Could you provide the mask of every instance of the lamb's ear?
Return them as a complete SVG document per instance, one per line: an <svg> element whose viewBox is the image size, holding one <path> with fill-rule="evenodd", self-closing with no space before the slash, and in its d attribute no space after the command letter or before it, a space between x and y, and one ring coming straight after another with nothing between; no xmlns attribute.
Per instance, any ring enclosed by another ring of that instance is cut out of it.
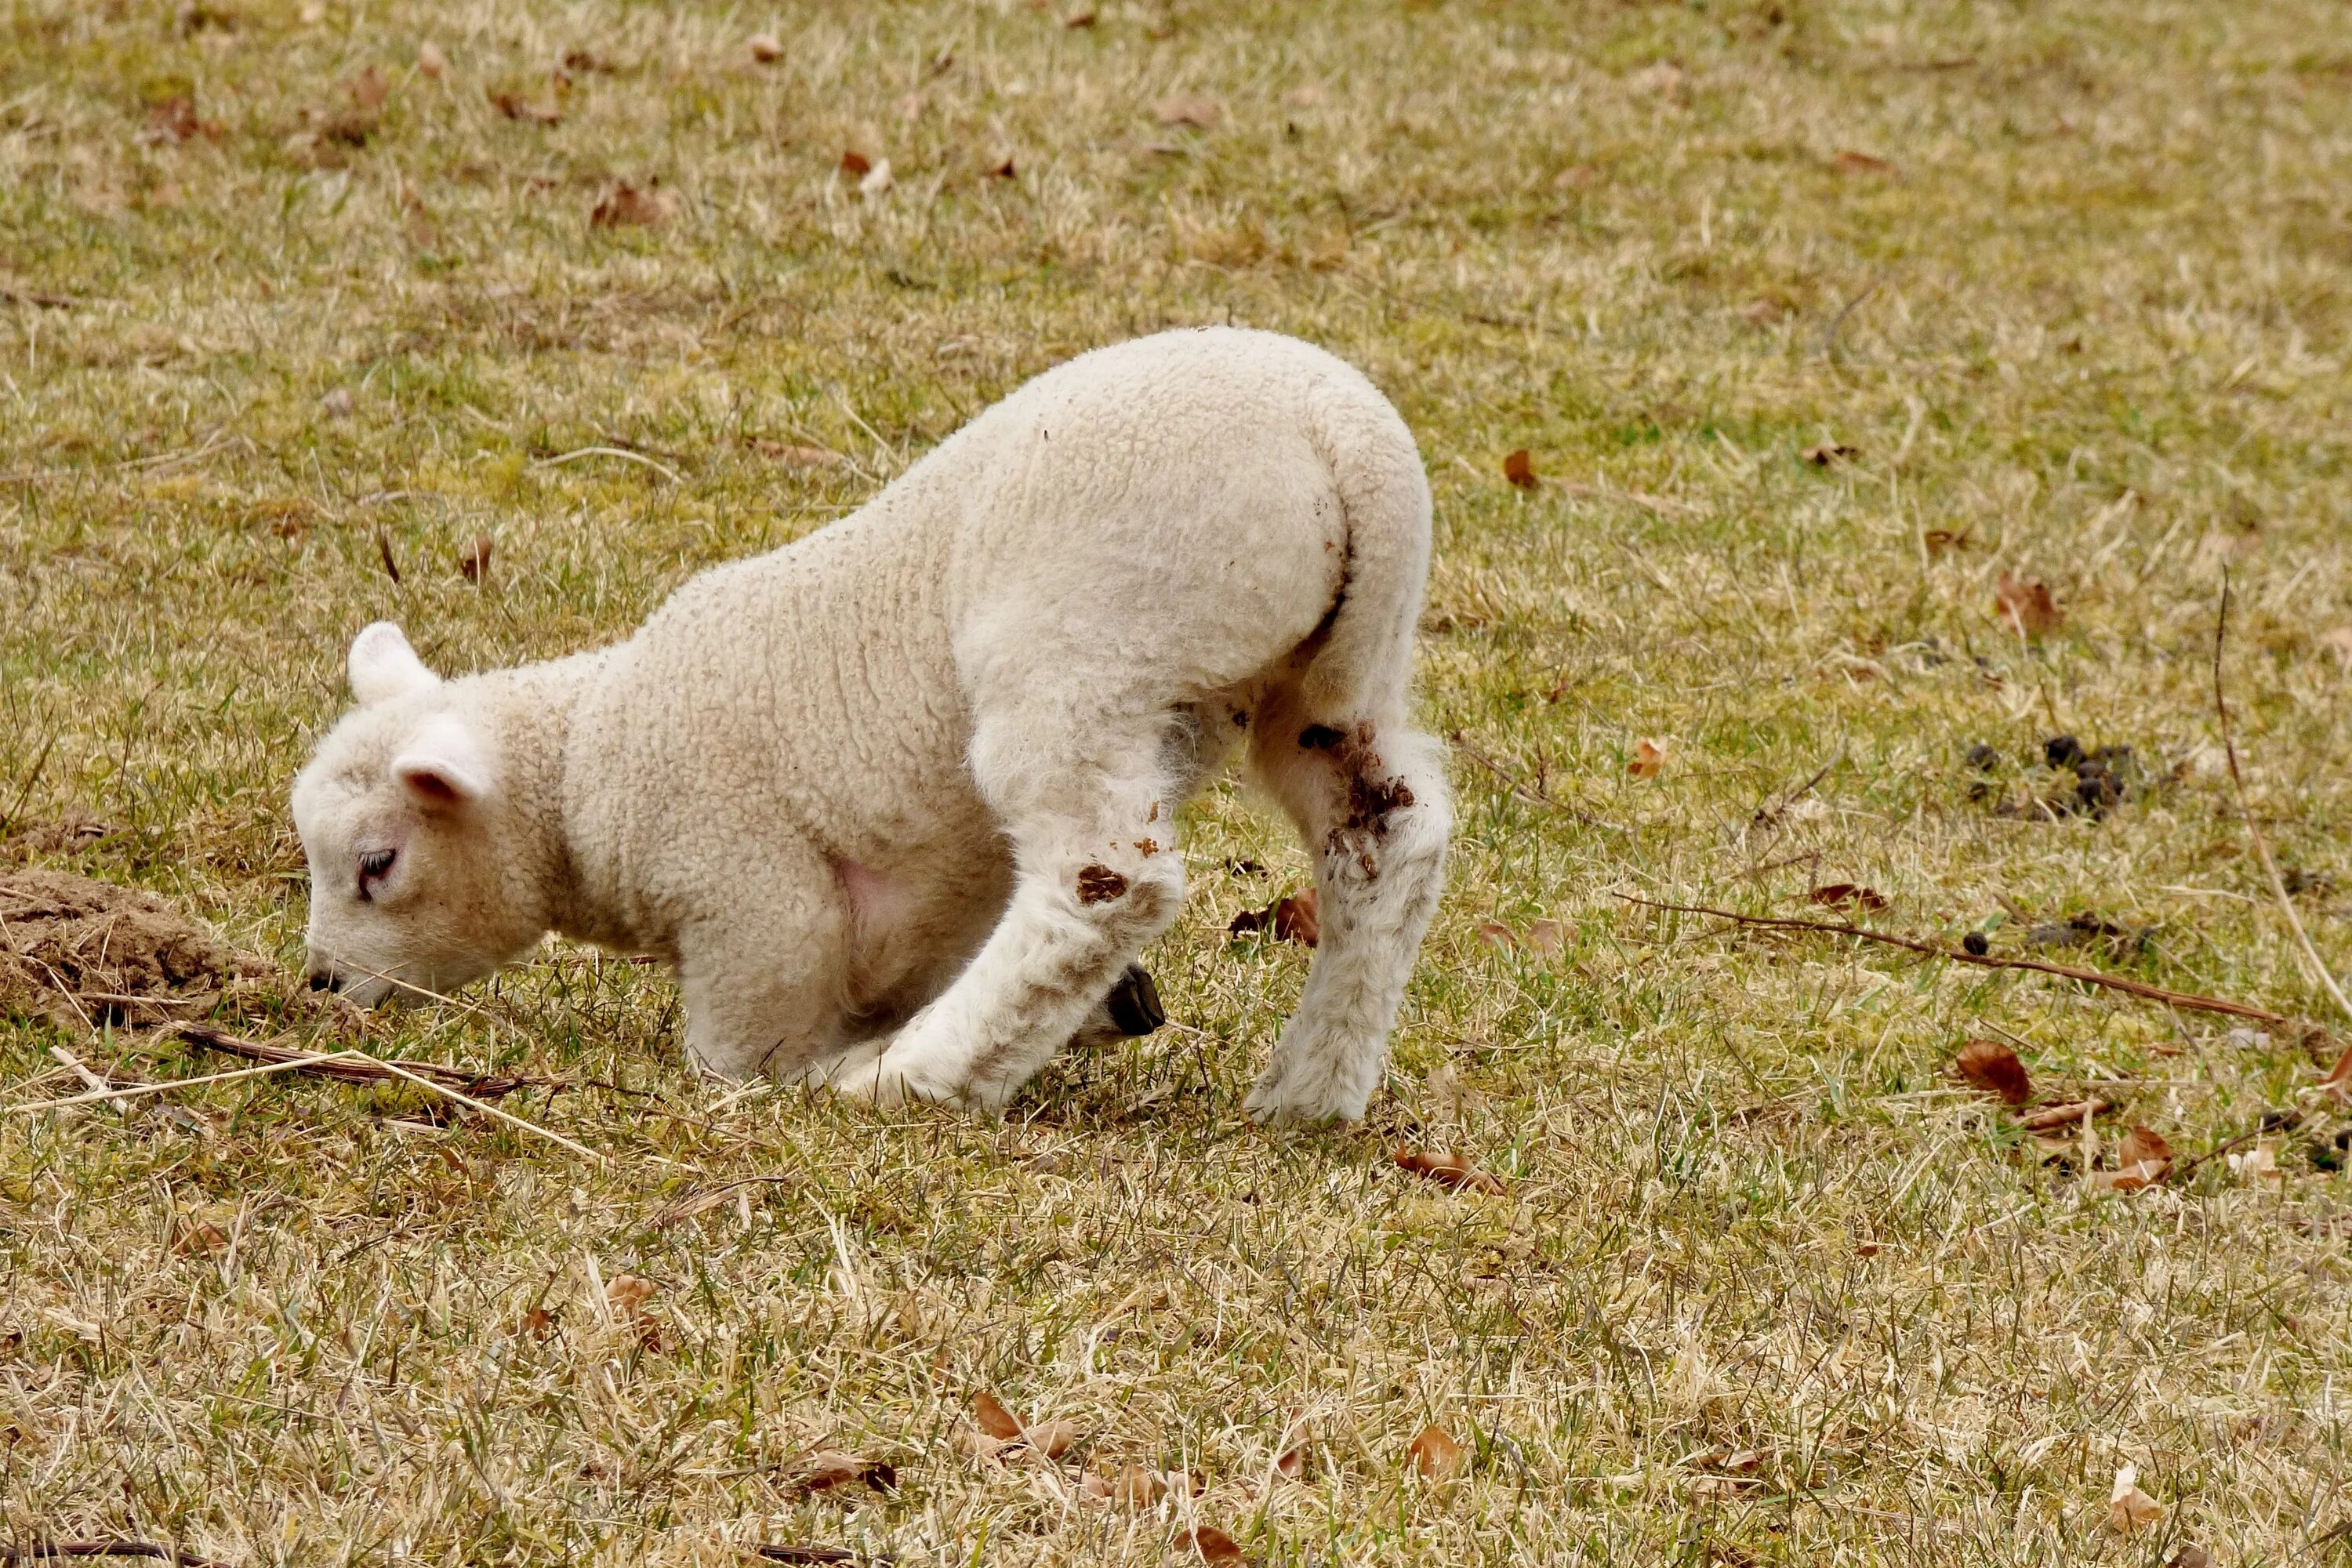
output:
<svg viewBox="0 0 2352 1568"><path fill-rule="evenodd" d="M429 809L447 809L482 799L494 785L494 770L486 751L467 726L455 715L441 712L428 719L393 762L392 771L418 804Z"/></svg>
<svg viewBox="0 0 2352 1568"><path fill-rule="evenodd" d="M421 662L399 627L391 622L377 622L365 626L353 640L347 660L348 679L355 700L363 707L427 690L439 683L439 679Z"/></svg>

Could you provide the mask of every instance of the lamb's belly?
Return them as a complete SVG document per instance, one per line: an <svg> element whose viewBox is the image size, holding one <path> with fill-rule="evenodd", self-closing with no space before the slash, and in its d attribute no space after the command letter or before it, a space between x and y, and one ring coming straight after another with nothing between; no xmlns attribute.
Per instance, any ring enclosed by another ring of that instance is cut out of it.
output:
<svg viewBox="0 0 2352 1568"><path fill-rule="evenodd" d="M954 847L934 847L931 854L888 853L835 857L835 872L851 917L850 999L853 1010L889 1027L945 990L998 922L1011 892L1013 867L1001 839L991 832Z"/></svg>

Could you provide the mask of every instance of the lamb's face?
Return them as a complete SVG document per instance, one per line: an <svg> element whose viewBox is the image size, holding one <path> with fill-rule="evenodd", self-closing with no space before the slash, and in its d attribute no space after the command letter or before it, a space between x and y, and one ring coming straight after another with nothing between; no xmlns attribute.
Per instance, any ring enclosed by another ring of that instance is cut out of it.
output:
<svg viewBox="0 0 2352 1568"><path fill-rule="evenodd" d="M362 1005L452 992L527 950L541 932L517 904L498 841L497 770L486 743L450 706L442 682L420 663L397 628L381 622L362 631L350 653L350 682L361 705L332 730L293 786L292 809L312 878L307 968L313 989L333 989Z"/></svg>

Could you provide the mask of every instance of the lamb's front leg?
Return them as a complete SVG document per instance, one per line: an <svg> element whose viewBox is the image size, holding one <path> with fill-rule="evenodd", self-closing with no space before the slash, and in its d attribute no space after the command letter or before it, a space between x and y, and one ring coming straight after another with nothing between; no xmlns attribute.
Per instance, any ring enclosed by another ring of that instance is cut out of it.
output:
<svg viewBox="0 0 2352 1568"><path fill-rule="evenodd" d="M843 980L848 963L849 920L836 895L829 867L820 856L778 853L732 865L734 884L708 895L709 910L683 926L677 935L678 980L686 1006L688 1054L704 1071L732 1079L764 1073L785 1082L820 1081L858 1043L845 1005Z"/></svg>
<svg viewBox="0 0 2352 1568"><path fill-rule="evenodd" d="M1003 814L1017 868L1013 893L1000 923L956 982L893 1036L878 1057L834 1075L835 1087L891 1103L904 1097L1000 1108L1085 1026L1136 954L1168 925L1181 903L1184 875L1174 843L1174 793L1159 766L1159 736L1141 735L1128 748L1112 752L1097 735L1095 754L1013 778L990 774L986 731L972 751L984 792Z"/></svg>

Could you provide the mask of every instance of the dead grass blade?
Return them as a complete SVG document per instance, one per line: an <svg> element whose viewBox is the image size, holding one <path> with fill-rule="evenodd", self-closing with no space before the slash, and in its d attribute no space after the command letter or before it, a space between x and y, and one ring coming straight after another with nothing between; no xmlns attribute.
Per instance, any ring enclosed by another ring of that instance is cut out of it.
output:
<svg viewBox="0 0 2352 1568"><path fill-rule="evenodd" d="M184 1023L167 1026L160 1035L183 1038L205 1048L244 1059L284 1065L302 1072L354 1084L387 1081L400 1076L377 1059L364 1056L324 1056L236 1036L205 1024ZM484 1100L497 1100L523 1088L564 1089L583 1087L572 1080L520 1075L478 1074L436 1063L404 1060L399 1066Z"/></svg>
<svg viewBox="0 0 2352 1568"><path fill-rule="evenodd" d="M158 1560L183 1568L226 1568L223 1563L161 1543L125 1539L42 1542L25 1547L0 1548L0 1563L27 1563L62 1558L124 1557Z"/></svg>

